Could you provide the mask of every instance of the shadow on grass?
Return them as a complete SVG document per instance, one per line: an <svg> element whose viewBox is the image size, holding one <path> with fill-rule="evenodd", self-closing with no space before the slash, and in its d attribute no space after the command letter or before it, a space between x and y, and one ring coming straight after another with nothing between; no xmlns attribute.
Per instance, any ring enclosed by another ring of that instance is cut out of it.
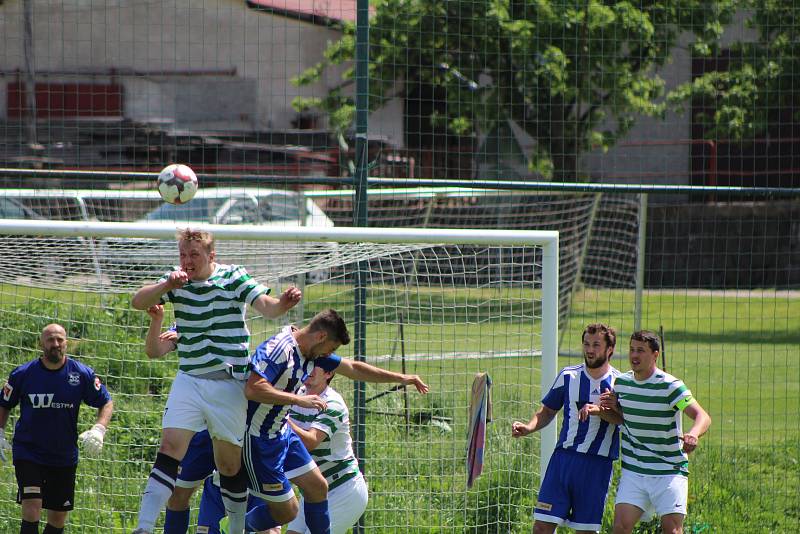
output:
<svg viewBox="0 0 800 534"><path fill-rule="evenodd" d="M800 344L800 331L794 332L785 331L781 332L758 332L748 331L709 333L679 330L671 330L666 333L667 343L726 344L724 345L739 344L746 344L750 345L761 344L769 345L788 344Z"/></svg>

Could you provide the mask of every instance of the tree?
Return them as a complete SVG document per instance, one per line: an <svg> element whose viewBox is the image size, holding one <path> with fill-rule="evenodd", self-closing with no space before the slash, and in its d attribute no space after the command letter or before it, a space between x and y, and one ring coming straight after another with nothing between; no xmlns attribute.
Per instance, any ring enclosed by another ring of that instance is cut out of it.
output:
<svg viewBox="0 0 800 534"><path fill-rule="evenodd" d="M638 115L658 115L664 111L664 84L657 71L668 59L679 35L686 31L694 33L696 47L716 41L733 12L733 0L643 0L639 2L579 0L377 0L370 25L370 107L372 111L392 97L408 98L426 88L426 94L443 96L426 118L433 127L440 126L453 135L475 135L479 131L488 132L501 121L513 120L537 141L531 164L534 170L558 180L576 180L579 154L589 149L610 146L629 131ZM353 69L344 72L345 83L323 98L295 100L296 109L319 108L329 113L333 127L341 131L349 126L354 115L353 101L342 89L353 76ZM300 85L318 81L326 68L354 59L354 26L344 26L342 39L327 48L324 60L295 79Z"/></svg>
<svg viewBox="0 0 800 534"><path fill-rule="evenodd" d="M706 55L724 59L717 63L719 68L710 70L678 88L670 97L671 102L681 108L689 101L701 102L707 111L697 114L695 118L702 124L705 136L714 139L746 140L765 135L771 128L800 123L800 19L800 8L796 2L781 0L740 0L740 5L746 15L745 22L746 27L756 30L758 37L754 42L736 42L723 54L716 46L706 50ZM785 137L797 137L790 134Z"/></svg>

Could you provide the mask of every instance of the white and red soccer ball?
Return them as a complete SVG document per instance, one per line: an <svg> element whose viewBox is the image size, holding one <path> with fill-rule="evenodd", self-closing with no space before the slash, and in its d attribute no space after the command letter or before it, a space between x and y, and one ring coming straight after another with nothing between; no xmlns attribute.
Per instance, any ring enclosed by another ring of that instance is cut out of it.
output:
<svg viewBox="0 0 800 534"><path fill-rule="evenodd" d="M198 181L196 175L190 167L180 164L171 164L160 171L157 181L157 188L160 195L165 202L172 204L182 204L191 200L196 194L198 187Z"/></svg>

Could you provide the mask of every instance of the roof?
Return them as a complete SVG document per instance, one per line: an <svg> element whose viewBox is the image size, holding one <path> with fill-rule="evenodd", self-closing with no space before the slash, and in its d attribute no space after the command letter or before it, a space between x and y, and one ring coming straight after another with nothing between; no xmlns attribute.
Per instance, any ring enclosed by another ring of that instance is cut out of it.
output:
<svg viewBox="0 0 800 534"><path fill-rule="evenodd" d="M339 21L356 22L356 12L357 0L247 0L247 5L254 9L266 11L291 18L299 19L318 24L328 24ZM374 8L370 7L370 13L374 13Z"/></svg>

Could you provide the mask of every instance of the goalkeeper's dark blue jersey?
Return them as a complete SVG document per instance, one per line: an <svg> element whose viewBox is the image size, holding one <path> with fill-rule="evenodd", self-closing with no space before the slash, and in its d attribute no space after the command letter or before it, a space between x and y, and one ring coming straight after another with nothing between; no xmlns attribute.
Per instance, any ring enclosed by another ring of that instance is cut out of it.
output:
<svg viewBox="0 0 800 534"><path fill-rule="evenodd" d="M44 465L61 466L75 466L78 460L77 429L79 409L82 402L98 409L111 400L109 393L91 368L68 357L66 363L58 370L48 370L39 358L18 367L12 371L0 397L0 406L10 410L20 404L20 414L15 427L12 450L14 461L24 460Z"/></svg>

